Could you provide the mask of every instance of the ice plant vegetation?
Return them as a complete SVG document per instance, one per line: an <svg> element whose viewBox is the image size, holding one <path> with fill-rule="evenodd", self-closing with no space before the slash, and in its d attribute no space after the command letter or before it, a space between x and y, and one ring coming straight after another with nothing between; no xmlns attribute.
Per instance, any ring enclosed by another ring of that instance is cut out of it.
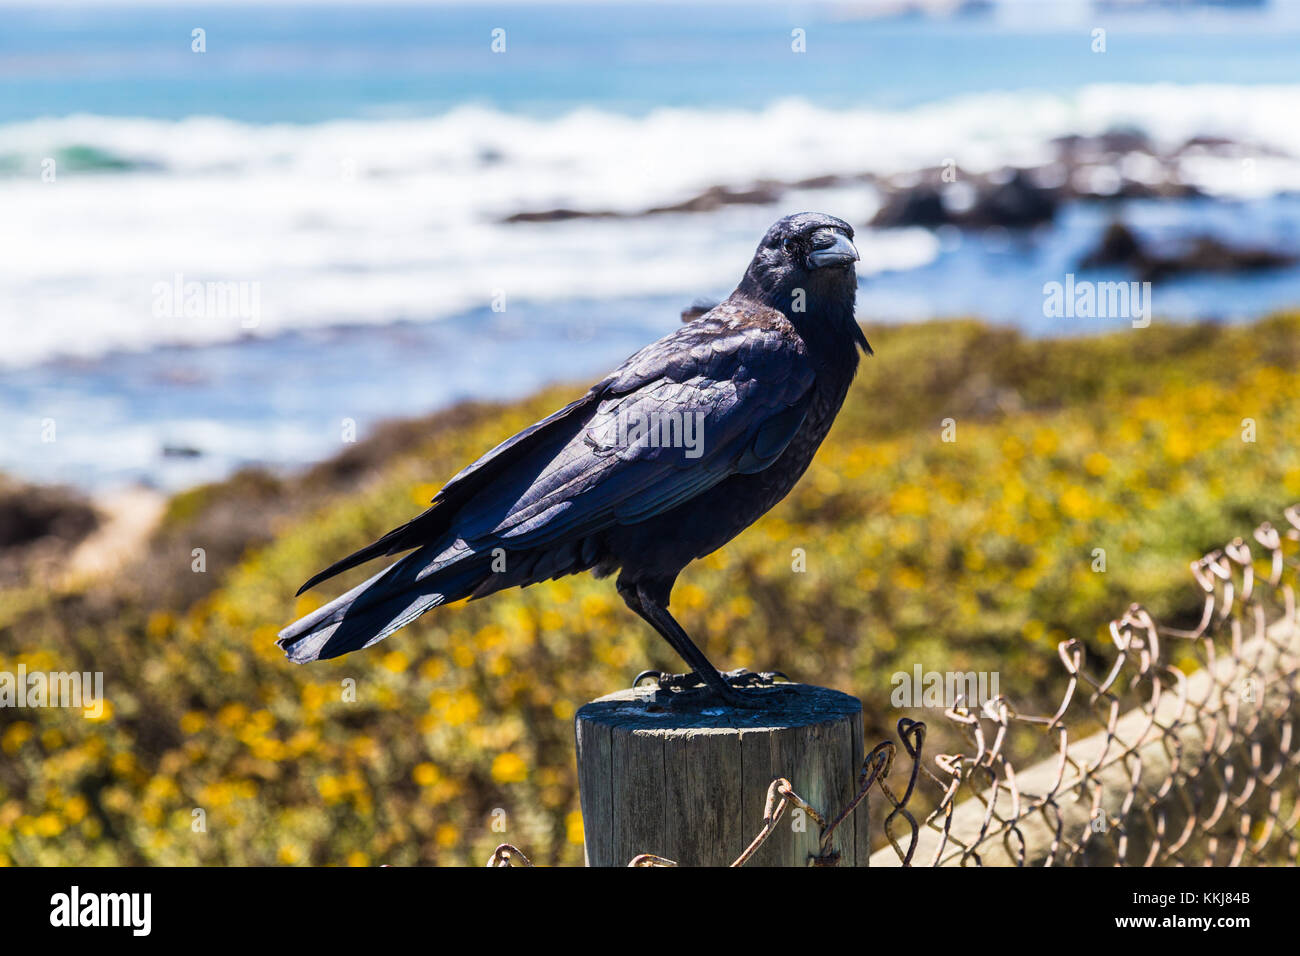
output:
<svg viewBox="0 0 1300 956"><path fill-rule="evenodd" d="M0 671L103 671L105 713L96 721L71 708L0 709L0 861L18 864L481 863L503 840L526 846L537 863L580 863L582 831L573 768L571 716L586 700L626 685L642 667L674 665L669 648L631 617L607 583L576 575L425 617L370 655L290 668L273 642L301 573L396 525L438 491L428 483L548 413L575 390L569 385L508 407L469 406L420 423L386 444L382 434L298 479L247 474L175 497L147 561L89 589L33 581L0 594ZM1300 499L1300 313L1238 327L1162 323L1098 337L1038 341L969 321L871 329L877 358L864 364L830 435L792 495L721 551L698 564L674 593L674 611L732 666L778 666L793 677L849 690L865 700L868 742L893 735L890 676L900 671L990 672L1026 712L1048 713L1060 698L1055 644L1068 635L1110 647L1104 624L1138 599L1159 619L1197 622L1202 600L1188 582L1187 563ZM190 550L209 547L207 574L190 571ZM249 545L225 539L247 513ZM955 441L943 441L943 420L955 420ZM311 612L318 598L299 597L296 612Z"/></svg>

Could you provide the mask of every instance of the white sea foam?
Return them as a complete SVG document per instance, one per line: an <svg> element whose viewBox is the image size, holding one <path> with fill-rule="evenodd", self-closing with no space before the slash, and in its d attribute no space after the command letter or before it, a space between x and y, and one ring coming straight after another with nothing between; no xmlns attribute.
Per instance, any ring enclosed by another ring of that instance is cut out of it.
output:
<svg viewBox="0 0 1300 956"><path fill-rule="evenodd" d="M1198 134L1218 135L1275 150L1281 158L1256 157L1245 176L1240 158L1189 157L1182 166L1188 179L1215 193L1248 195L1300 188L1299 86L1108 86L1059 95L1040 92L971 95L904 111L823 109L795 100L759 111L662 109L637 118L587 109L547 120L466 107L429 119L342 120L312 125L252 125L213 117L168 121L79 116L0 125L0 162L18 171L1 178L0 364L27 364L59 354L92 355L165 343L203 343L324 325L438 318L485 306L503 289L510 309L537 302L664 294L691 298L728 289L764 227L778 214L803 208L824 209L863 224L877 201L866 186L790 193L774 206L726 208L713 214L501 225L510 212L564 208L629 212L680 201L718 183L740 187L762 179L796 180L825 173L900 172L954 160L970 171L1045 160L1054 136L1135 126L1169 147ZM155 285L187 280L258 282L261 314L252 330L239 316L155 317ZM863 274L923 265L939 251L928 232L904 231L862 237ZM55 183L40 181L41 160L57 161Z"/></svg>

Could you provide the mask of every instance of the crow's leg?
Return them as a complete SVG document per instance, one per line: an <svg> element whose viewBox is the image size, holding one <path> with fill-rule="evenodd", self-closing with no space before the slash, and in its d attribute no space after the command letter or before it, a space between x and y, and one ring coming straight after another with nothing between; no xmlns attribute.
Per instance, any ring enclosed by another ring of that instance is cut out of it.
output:
<svg viewBox="0 0 1300 956"><path fill-rule="evenodd" d="M628 606L648 623L662 636L687 664L698 678L726 703L731 706L745 708L757 706L747 696L732 687L694 644L689 637L664 606L647 593L645 587L626 585L620 582L618 589Z"/></svg>

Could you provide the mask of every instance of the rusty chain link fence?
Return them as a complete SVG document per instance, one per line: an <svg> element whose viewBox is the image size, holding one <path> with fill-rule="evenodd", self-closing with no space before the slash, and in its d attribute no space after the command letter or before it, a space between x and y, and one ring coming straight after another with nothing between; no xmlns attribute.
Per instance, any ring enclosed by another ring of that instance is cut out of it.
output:
<svg viewBox="0 0 1300 956"><path fill-rule="evenodd" d="M904 719L898 722L899 741L882 741L862 763L855 798L835 813L809 805L783 777L771 782L761 829L732 866L743 866L794 805L821 827L823 851L813 865L836 865L829 838L873 788L884 797L872 818L889 844L872 854L870 866L1012 865L1017 866L1295 865L1300 855L1300 626L1295 599L1300 577L1300 505L1285 511L1285 530L1263 523L1249 541L1240 538L1192 563L1192 574L1205 599L1200 622L1188 631L1162 625L1138 604L1109 625L1114 649L1105 667L1089 666L1083 642L1067 639L1057 649L1069 683L1060 704L1050 716L1020 713L1012 696L998 696L977 710L959 704L944 715L969 746L963 753L927 755L925 723ZM1010 736L1026 731L1036 737L1036 760L1018 769L1008 755ZM532 865L519 849L505 843L489 858L488 866ZM631 866L676 865L647 853L630 861Z"/></svg>

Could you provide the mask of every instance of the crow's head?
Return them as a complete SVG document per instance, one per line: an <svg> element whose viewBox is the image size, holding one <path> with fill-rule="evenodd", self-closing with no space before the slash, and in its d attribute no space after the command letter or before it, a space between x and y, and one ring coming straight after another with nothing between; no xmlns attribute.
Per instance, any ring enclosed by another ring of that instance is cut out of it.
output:
<svg viewBox="0 0 1300 956"><path fill-rule="evenodd" d="M871 350L852 315L857 286L854 264L860 258L853 242L854 230L847 222L827 214L803 212L778 220L763 237L737 291L785 313L797 327L814 334L837 330L849 336L869 354Z"/></svg>

